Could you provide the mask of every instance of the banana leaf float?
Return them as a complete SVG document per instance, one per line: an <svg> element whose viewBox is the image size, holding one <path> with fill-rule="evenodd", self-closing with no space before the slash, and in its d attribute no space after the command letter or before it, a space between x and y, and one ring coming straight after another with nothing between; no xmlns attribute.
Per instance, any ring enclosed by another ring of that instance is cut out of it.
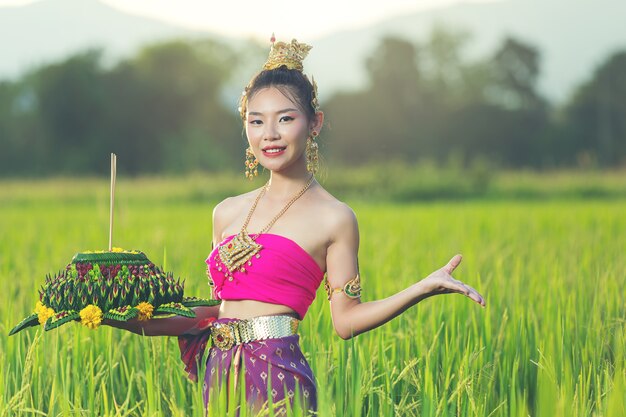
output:
<svg viewBox="0 0 626 417"><path fill-rule="evenodd" d="M142 320L178 315L188 317L196 317L190 307L218 305L221 301L183 296L184 281L175 280L173 274L165 272L151 262L143 252L136 250L125 250L113 247L111 251L88 251L77 253L63 270L54 275L46 276L45 282L39 291L39 299L32 313L10 331L9 336L31 326L43 325L46 331L53 329L72 321L78 321L92 329L97 328L103 319L125 321L135 318Z"/></svg>

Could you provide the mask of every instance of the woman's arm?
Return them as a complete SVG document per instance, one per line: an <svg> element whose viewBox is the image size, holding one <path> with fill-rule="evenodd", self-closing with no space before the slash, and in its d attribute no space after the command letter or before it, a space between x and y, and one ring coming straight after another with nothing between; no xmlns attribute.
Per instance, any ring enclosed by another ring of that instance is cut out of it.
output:
<svg viewBox="0 0 626 417"><path fill-rule="evenodd" d="M190 318L179 316L174 316L169 318L153 319L146 321L140 321L135 318L125 322L115 321L104 319L102 323L103 324L122 329L141 335L150 336L179 336L184 334L191 335L199 334L209 326L212 319L217 319L221 304L208 307L204 306L191 308L196 314L196 318ZM222 232L227 221L226 216L233 211L230 205L233 201L232 198L226 198L214 207L212 215L212 240L211 251L221 240Z"/></svg>
<svg viewBox="0 0 626 417"><path fill-rule="evenodd" d="M484 307L485 303L484 299L475 289L455 279L450 275L459 264L462 256L456 254L447 265L407 288L385 299L362 303L359 298L350 298L343 292L336 292L332 294L330 302L333 324L338 335L344 339L348 339L377 327L396 317L410 307L433 295L449 293L459 293L467 296ZM329 284L333 288L342 288L346 282L358 275L358 261L357 257L359 242L358 224L354 212L346 205L342 215L338 216L338 221L333 239L327 250L327 275Z"/></svg>
<svg viewBox="0 0 626 417"><path fill-rule="evenodd" d="M167 318L155 318L145 321L140 321L136 318L123 322L112 320L104 319L102 324L126 330L140 335L151 336L179 336L184 334L195 335L201 332L209 326L213 318L217 318L221 304L213 306L202 306L190 308L196 313L196 318L190 318L179 316L175 316Z"/></svg>

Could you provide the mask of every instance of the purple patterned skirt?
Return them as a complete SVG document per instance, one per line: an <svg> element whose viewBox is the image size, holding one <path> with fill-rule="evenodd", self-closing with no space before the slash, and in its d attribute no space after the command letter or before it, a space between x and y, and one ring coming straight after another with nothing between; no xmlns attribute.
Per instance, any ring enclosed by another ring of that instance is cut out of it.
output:
<svg viewBox="0 0 626 417"><path fill-rule="evenodd" d="M256 410L270 401L273 403L282 402L273 408L276 415L286 415L285 402L289 402L292 408L301 407L314 412L317 408L316 386L313 373L299 346L299 334L284 337L253 341L236 345L227 350L222 350L215 346L209 348L203 387L204 403L208 410L212 395L219 395L219 390L230 387L237 393L241 388L240 384L245 384L246 402ZM194 340L187 337L184 347L181 341L181 353L185 362L185 352L188 357L202 357L202 353L210 339L206 333L196 336ZM231 318L220 318L213 323L228 323L238 320ZM302 404L295 403L296 389ZM197 372L194 365L192 370L187 369L193 379L193 372Z"/></svg>

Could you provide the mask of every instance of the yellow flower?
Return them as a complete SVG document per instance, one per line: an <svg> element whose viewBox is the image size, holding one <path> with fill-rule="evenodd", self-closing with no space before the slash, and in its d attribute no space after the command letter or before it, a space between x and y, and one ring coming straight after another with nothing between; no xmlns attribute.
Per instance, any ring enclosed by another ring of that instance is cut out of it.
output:
<svg viewBox="0 0 626 417"><path fill-rule="evenodd" d="M143 321L149 320L152 316L153 314L154 308L150 303L146 302L140 302L135 308L139 311L138 320Z"/></svg>
<svg viewBox="0 0 626 417"><path fill-rule="evenodd" d="M34 312L38 314L38 320L41 325L43 325L50 317L54 316L55 313L53 309L49 307L47 307L40 301L38 301L36 305L35 310Z"/></svg>
<svg viewBox="0 0 626 417"><path fill-rule="evenodd" d="M96 305L90 304L81 310L80 313L81 323L91 329L96 329L100 324L102 320L102 312L100 308Z"/></svg>

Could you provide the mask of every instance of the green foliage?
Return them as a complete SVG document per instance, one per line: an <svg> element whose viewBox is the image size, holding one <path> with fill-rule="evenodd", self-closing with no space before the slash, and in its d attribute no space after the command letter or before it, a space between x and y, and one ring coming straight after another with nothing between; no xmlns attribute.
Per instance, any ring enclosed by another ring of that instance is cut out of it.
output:
<svg viewBox="0 0 626 417"><path fill-rule="evenodd" d="M594 164L600 166L623 165L626 161L626 120L624 116L626 112L626 50L614 54L598 67L590 80L578 88L565 110L564 133L566 137L561 142L568 140L574 145L567 151L566 156L582 164Z"/></svg>
<svg viewBox="0 0 626 417"><path fill-rule="evenodd" d="M605 168L621 167L626 163L626 126L622 115L626 113L626 53L620 50L611 55L567 102L554 106L543 97L537 82L541 74L541 52L535 46L513 37L505 37L490 55L472 61L465 58L465 51L471 39L470 32L438 25L422 41L392 36L383 37L364 62L369 81L361 91L339 91L321 103L328 122L320 137L322 149L334 163L355 166L389 160L413 164L424 159L445 163L450 153L461 153L466 169L477 159L489 160L491 164L507 168L549 169L566 167ZM107 68L102 62L102 49L85 50L58 62L43 65L14 81L0 81L0 176L85 175L107 175L110 151L129 163L120 166L120 174L133 175L233 171L241 169L246 145L236 107L242 86L232 86L233 81L253 75L266 55L266 50L251 43L237 50L214 40L173 40L148 45L137 53Z"/></svg>
<svg viewBox="0 0 626 417"><path fill-rule="evenodd" d="M511 167L540 167L546 158L539 158L545 149L542 144L549 125L547 105L535 88L539 72L539 54L533 47L511 38L506 38L493 55L480 62L464 62L461 57L468 38L465 31L449 31L438 25L425 43L417 45L398 38L384 38L366 62L371 85L367 91L332 96L327 105L332 128L328 134L329 152L336 161L347 161L353 164L379 161L383 158L391 158L411 162L426 158L444 161L450 152L460 152L467 158L464 162L468 167L474 158L487 158L502 166Z"/></svg>
<svg viewBox="0 0 626 417"><path fill-rule="evenodd" d="M573 171L548 171L540 173L533 171L506 171L494 166L490 160L481 158L473 159L469 168L462 167L463 155L459 153L452 153L444 165L427 160L415 165L409 165L397 160L387 164L373 164L356 168L330 166L330 174L319 178L320 183L333 194L352 200L379 201L402 203L449 200L541 200L590 198L612 200L626 197L625 172L617 170L610 172L589 170ZM245 179L243 173L231 174L220 173L209 175L198 173L181 177L145 177L130 179L120 179L116 184L116 201L123 206L127 204L165 205L174 207L187 204L206 205L213 201L219 201L234 194L240 194L262 186L267 180L267 173L261 173L252 183ZM57 204L60 200L65 204L79 206L109 203L109 179L61 178L42 180L0 180L0 199L3 203L26 208L36 205ZM106 230L108 223L101 226Z"/></svg>
<svg viewBox="0 0 626 417"><path fill-rule="evenodd" d="M507 36L492 58L492 62L494 82L490 87L491 91L488 91L494 101L500 103L504 108L519 109L541 109L543 101L536 91L538 78L540 71L540 59L538 49Z"/></svg>
<svg viewBox="0 0 626 417"><path fill-rule="evenodd" d="M3 83L0 88L0 132L9 145L0 170L5 175L29 175L41 172L60 174L101 174L108 171L108 155L113 152L130 163L120 167L120 173L131 174L161 172L187 172L194 169L214 171L233 165L236 157L243 151L236 116L223 105L222 89L237 61L232 52L225 46L209 40L196 41L171 41L147 46L135 56L120 62L108 70L101 62L102 50L90 50L74 55L63 61L36 69L15 84Z"/></svg>
<svg viewBox="0 0 626 417"><path fill-rule="evenodd" d="M334 334L328 303L321 288L299 330L303 350L316 375L322 416L545 416L623 416L624 408L626 333L624 296L626 257L625 199L602 200L490 201L437 202L401 204L347 200L358 215L361 234L360 263L364 289L363 302L391 296L445 263L453 253L462 252L465 259L454 275L477 288L487 298L486 310L457 294L429 298L383 326L346 342ZM202 386L186 379L175 338L143 337L106 326L93 331L79 326L65 326L45 334L37 327L9 337L7 333L16 320L31 311L37 299L36 291L46 273L73 253L88 248L105 247L108 210L103 210L103 198L89 198L83 190L108 190L106 180L95 183L19 183L20 197L11 199L15 185L2 183L0 199L0 275L6 295L0 309L0 416L62 415L139 416L203 416ZM120 198L130 198L119 212L115 243L157 255L167 243L168 268L187 278L186 291L200 295L207 291L204 260L210 249L211 210L217 200L167 200L166 192L192 197L197 192L194 180L140 180L123 183ZM581 179L555 175L542 180L519 174L506 180L539 187L560 182L562 188ZM225 391L209 415L224 415ZM624 177L606 178L607 189Z"/></svg>

